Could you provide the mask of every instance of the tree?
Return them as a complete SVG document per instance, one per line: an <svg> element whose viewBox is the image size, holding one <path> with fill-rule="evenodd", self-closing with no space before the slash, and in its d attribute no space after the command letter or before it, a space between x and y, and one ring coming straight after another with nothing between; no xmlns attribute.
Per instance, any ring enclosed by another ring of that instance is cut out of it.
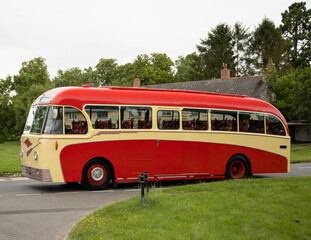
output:
<svg viewBox="0 0 311 240"><path fill-rule="evenodd" d="M104 59L102 58L96 66L96 73L95 73L97 81L99 85L100 86L107 85L111 85L112 82L116 80L118 68L118 63L117 65L116 59Z"/></svg>
<svg viewBox="0 0 311 240"><path fill-rule="evenodd" d="M236 76L240 76L244 75L248 71L244 68L246 68L245 57L246 51L247 53L249 39L251 35L249 32L248 28L245 28L240 22L236 22L233 28L234 51L235 55L236 71Z"/></svg>
<svg viewBox="0 0 311 240"><path fill-rule="evenodd" d="M34 85L41 85L47 87L45 88L50 88L52 87L51 83L47 69L47 65L45 63L45 59L41 57L37 57L32 60L25 62L22 63L22 67L19 71L19 74L14 76L13 86L13 90L15 90L18 95L22 94L26 91L28 91L31 86Z"/></svg>
<svg viewBox="0 0 311 240"><path fill-rule="evenodd" d="M17 140L17 136L14 131L15 122L15 118L10 94L11 92L12 79L9 75L5 80L0 80L0 120L1 118L0 125L0 143L2 143L6 140Z"/></svg>
<svg viewBox="0 0 311 240"><path fill-rule="evenodd" d="M77 67L75 67L62 71L64 70L58 70L57 75L53 78L54 86L55 87L74 86L81 86L85 84L85 79L83 75L83 73L81 69Z"/></svg>
<svg viewBox="0 0 311 240"><path fill-rule="evenodd" d="M311 125L311 67L307 67L302 70L297 69L298 73L296 78L297 84L294 90L296 100L297 114L299 119L308 120Z"/></svg>
<svg viewBox="0 0 311 240"><path fill-rule="evenodd" d="M233 49L234 46L233 35L229 25L223 23L218 25L208 33L208 37L205 39L201 39L201 44L196 46L203 60L203 76L205 79L218 78L220 77L220 71L223 67L224 64L227 64L229 69L231 70L232 75L235 75L235 67L236 67Z"/></svg>
<svg viewBox="0 0 311 240"><path fill-rule="evenodd" d="M279 28L282 30L283 36L291 42L289 49L290 60L294 68L310 66L311 60L311 9L307 10L306 7L306 2L296 2L289 6L288 10L281 14L282 16L282 23Z"/></svg>
<svg viewBox="0 0 311 240"><path fill-rule="evenodd" d="M15 90L17 95L12 98L12 107L14 112L16 123L14 130L17 134L21 134L23 130L28 114L31 105L34 100L44 92L53 87L48 75L47 66L44 61L46 60L41 57L39 57L27 62L22 62L22 67L19 71L19 74L13 77L12 90Z"/></svg>
<svg viewBox="0 0 311 240"><path fill-rule="evenodd" d="M133 63L133 67L135 74L139 76L142 85L149 85L165 83L169 83L174 81L174 77L173 68L174 64L172 60L165 54L161 53L152 53L150 57L146 54L138 55L136 59L135 59Z"/></svg>
<svg viewBox="0 0 311 240"><path fill-rule="evenodd" d="M189 54L185 57L181 56L179 56L177 61L175 61L175 66L177 70L176 74L175 75L175 82L194 81L203 80L202 67L202 60L200 56L195 52L191 53L193 54Z"/></svg>
<svg viewBox="0 0 311 240"><path fill-rule="evenodd" d="M261 73L263 68L264 70L267 65L271 59L274 64L278 73L286 71L289 67L287 50L288 46L288 41L284 40L282 37L281 31L275 27L275 24L269 19L265 18L260 25L256 28L250 41L250 46L248 51L248 55L247 64L251 74L256 74Z"/></svg>

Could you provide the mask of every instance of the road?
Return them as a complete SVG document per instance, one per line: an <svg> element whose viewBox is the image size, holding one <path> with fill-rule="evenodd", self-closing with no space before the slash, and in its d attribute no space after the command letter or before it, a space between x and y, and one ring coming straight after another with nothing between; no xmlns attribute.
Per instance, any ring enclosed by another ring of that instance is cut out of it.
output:
<svg viewBox="0 0 311 240"><path fill-rule="evenodd" d="M17 240L21 239L26 240L35 239L46 240L63 239L75 223L76 223L83 217L95 210L101 207L106 206L114 202L130 198L138 194L137 184L123 184L115 189L111 188L103 191L87 191L82 188L80 184L72 186L66 184L54 183L44 183L26 178L0 178L0 240L8 240L12 239ZM311 176L311 163L305 163L303 164L292 164L290 173L284 174L265 174L255 175L254 178ZM164 184L169 186L171 184Z"/></svg>

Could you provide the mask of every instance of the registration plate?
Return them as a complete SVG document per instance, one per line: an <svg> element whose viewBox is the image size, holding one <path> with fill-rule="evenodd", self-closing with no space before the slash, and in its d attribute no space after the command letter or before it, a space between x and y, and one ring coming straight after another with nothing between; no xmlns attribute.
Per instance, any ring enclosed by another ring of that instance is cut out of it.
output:
<svg viewBox="0 0 311 240"><path fill-rule="evenodd" d="M31 175L31 167L26 167L26 174Z"/></svg>

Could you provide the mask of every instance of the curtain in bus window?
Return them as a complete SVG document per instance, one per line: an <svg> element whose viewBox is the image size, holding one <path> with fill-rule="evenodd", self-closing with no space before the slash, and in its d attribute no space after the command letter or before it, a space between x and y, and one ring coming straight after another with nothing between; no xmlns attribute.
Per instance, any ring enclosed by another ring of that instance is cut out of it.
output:
<svg viewBox="0 0 311 240"><path fill-rule="evenodd" d="M273 115L270 114L266 116L266 130L267 134L278 135L285 136L286 134L284 127L282 123L278 118Z"/></svg>
<svg viewBox="0 0 311 240"><path fill-rule="evenodd" d="M182 128L185 130L207 130L208 128L208 114L207 110L195 109L184 109L182 112Z"/></svg>
<svg viewBox="0 0 311 240"><path fill-rule="evenodd" d="M157 114L158 124L158 128L162 130L163 129L175 129L173 130L179 129L179 119L180 119L178 111L166 110L159 110Z"/></svg>
<svg viewBox="0 0 311 240"><path fill-rule="evenodd" d="M119 115L119 107L117 106L86 106L85 109L89 116L93 127L95 129L118 129Z"/></svg>
<svg viewBox="0 0 311 240"><path fill-rule="evenodd" d="M244 112L240 112L239 115L239 131L242 132L260 133L264 133L264 114L256 113Z"/></svg>
<svg viewBox="0 0 311 240"><path fill-rule="evenodd" d="M152 109L149 107L121 107L121 128L124 129L151 129L152 127Z"/></svg>
<svg viewBox="0 0 311 240"><path fill-rule="evenodd" d="M237 131L237 112L231 111L216 110L212 110L211 113L211 124L212 130L223 131Z"/></svg>
<svg viewBox="0 0 311 240"><path fill-rule="evenodd" d="M64 119L65 123L65 133L68 134L86 134L88 129L87 124L87 122L84 116L81 111L72 107L65 107Z"/></svg>
<svg viewBox="0 0 311 240"><path fill-rule="evenodd" d="M45 125L43 133L46 134L63 134L63 107L54 106L50 106L49 109L45 123Z"/></svg>

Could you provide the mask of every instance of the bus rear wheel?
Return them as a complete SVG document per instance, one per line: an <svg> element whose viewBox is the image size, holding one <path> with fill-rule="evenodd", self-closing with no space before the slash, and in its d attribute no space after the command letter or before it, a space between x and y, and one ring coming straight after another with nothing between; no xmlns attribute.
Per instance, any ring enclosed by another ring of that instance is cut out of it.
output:
<svg viewBox="0 0 311 240"><path fill-rule="evenodd" d="M110 167L107 163L97 159L93 159L85 165L84 170L83 168L82 179L81 184L82 184L84 188L92 190L101 190L107 188L111 181L112 177L112 175Z"/></svg>
<svg viewBox="0 0 311 240"><path fill-rule="evenodd" d="M229 179L239 179L243 178L248 177L250 176L250 172L248 163L246 159L242 156L232 156L234 157L230 158L227 164L226 169L226 178Z"/></svg>

